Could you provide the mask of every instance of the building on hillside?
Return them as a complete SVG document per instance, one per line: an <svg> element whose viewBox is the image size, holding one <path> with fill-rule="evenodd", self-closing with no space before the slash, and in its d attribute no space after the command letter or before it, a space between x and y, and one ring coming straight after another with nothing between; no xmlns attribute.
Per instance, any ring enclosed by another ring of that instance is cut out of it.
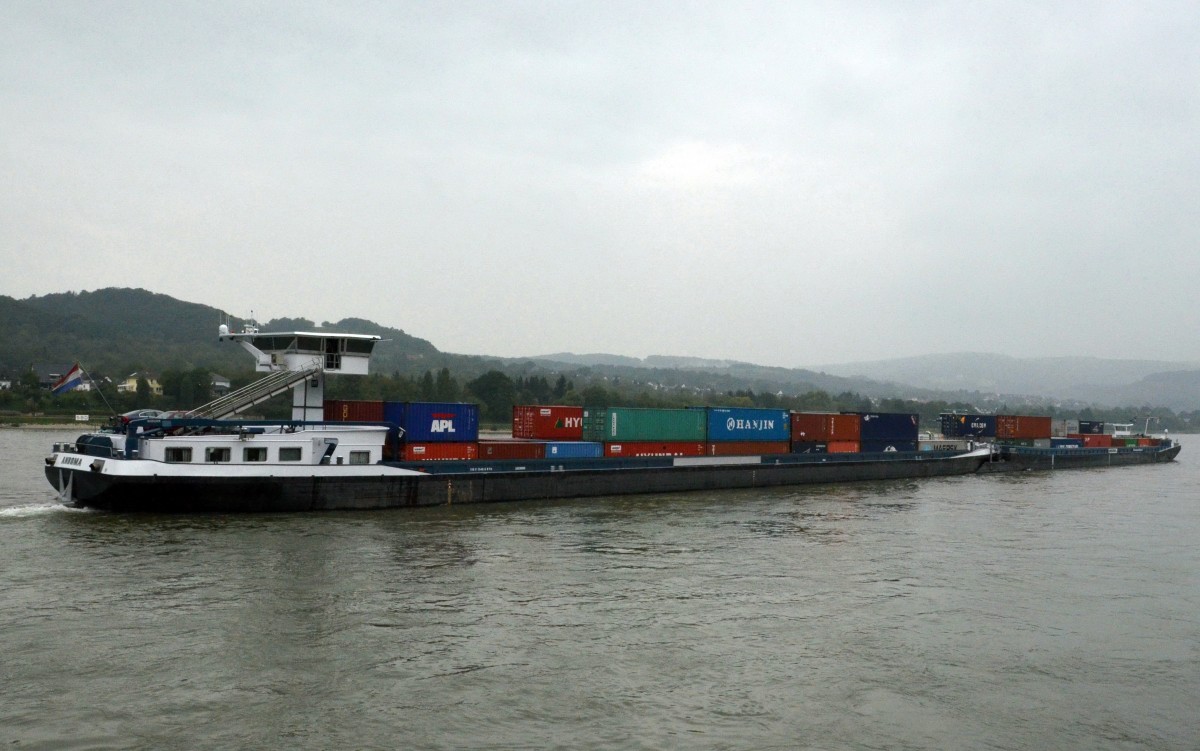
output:
<svg viewBox="0 0 1200 751"><path fill-rule="evenodd" d="M6 375L0 377L0 391L12 390L13 381Z"/></svg>
<svg viewBox="0 0 1200 751"><path fill-rule="evenodd" d="M156 376L147 372L135 372L117 382L116 388L118 393L138 393L138 380L145 380L149 387L151 395L156 396L163 396L163 389Z"/></svg>

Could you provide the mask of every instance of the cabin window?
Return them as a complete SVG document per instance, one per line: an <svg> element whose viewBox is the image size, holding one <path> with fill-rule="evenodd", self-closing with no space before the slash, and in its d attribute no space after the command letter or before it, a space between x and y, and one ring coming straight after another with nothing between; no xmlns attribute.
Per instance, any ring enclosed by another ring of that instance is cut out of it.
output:
<svg viewBox="0 0 1200 751"><path fill-rule="evenodd" d="M349 451L349 464L354 465L364 465L369 464L370 455L370 451Z"/></svg>
<svg viewBox="0 0 1200 751"><path fill-rule="evenodd" d="M192 459L192 449L189 447L169 447L165 449L165 461L169 463L190 463Z"/></svg>
<svg viewBox="0 0 1200 751"><path fill-rule="evenodd" d="M265 462L267 459L267 449L264 447L255 447L251 448L243 448L243 462Z"/></svg>
<svg viewBox="0 0 1200 751"><path fill-rule="evenodd" d="M209 447L205 449L205 462L230 462L231 450L227 447Z"/></svg>
<svg viewBox="0 0 1200 751"><path fill-rule="evenodd" d="M300 461L302 457L302 450L298 447L281 447L279 450L279 461Z"/></svg>

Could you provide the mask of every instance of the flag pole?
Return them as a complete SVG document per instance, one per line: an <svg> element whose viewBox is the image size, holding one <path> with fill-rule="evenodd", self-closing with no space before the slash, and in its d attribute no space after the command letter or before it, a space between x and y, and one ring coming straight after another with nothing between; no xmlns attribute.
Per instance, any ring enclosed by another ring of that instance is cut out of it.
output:
<svg viewBox="0 0 1200 751"><path fill-rule="evenodd" d="M98 382L83 368L82 364L79 364L80 369L91 383L95 386L97 392L101 397L113 417L115 417L117 414L103 393Z"/></svg>

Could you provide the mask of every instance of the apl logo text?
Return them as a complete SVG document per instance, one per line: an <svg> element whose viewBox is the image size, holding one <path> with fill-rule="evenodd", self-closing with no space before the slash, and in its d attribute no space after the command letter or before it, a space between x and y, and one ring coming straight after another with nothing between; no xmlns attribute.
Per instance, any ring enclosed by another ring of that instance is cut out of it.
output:
<svg viewBox="0 0 1200 751"><path fill-rule="evenodd" d="M432 419L430 430L431 433L455 433L454 422L454 413L434 413L431 415Z"/></svg>

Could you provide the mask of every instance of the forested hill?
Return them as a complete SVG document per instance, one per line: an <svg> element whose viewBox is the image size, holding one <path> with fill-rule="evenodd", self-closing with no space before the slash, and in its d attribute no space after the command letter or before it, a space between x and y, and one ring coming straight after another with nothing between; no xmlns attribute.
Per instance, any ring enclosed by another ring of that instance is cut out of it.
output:
<svg viewBox="0 0 1200 751"><path fill-rule="evenodd" d="M118 375L141 369L156 371L202 367L219 372L234 372L248 369L249 361L242 348L217 342L217 327L227 319L233 331L241 328L244 320L226 316L216 308L138 289L108 288L91 292L51 294L19 300L0 295L0 374L14 375L45 365L58 366L79 360L90 372ZM429 368L439 364L439 352L430 342L360 319L351 318L324 326L335 331L378 334L386 340L377 345L376 370L411 369L404 366L429 359ZM304 319L280 319L260 324L263 330L319 330L323 327Z"/></svg>

